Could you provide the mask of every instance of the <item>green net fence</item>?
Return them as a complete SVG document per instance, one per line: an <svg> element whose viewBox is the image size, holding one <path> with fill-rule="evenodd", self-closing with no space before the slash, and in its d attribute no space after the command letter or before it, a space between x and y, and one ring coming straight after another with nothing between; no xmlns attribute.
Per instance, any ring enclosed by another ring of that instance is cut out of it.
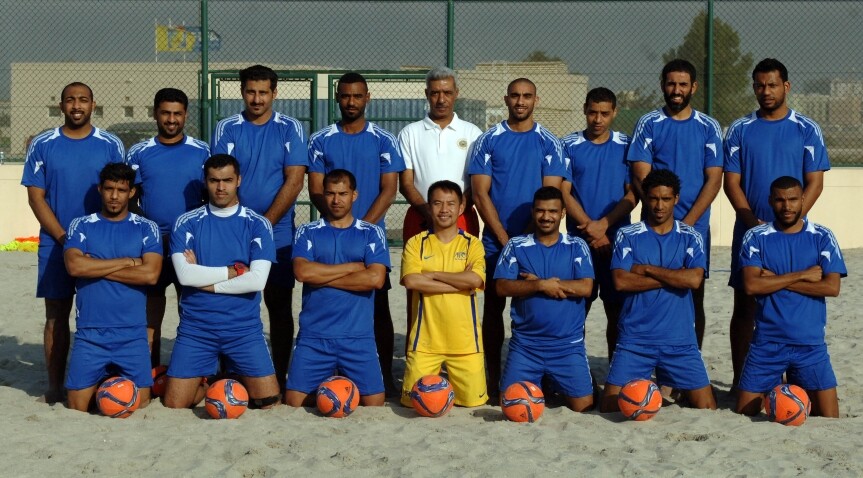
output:
<svg viewBox="0 0 863 478"><path fill-rule="evenodd" d="M264 63L283 74L276 109L303 120L308 134L339 118L327 85L344 70L357 70L371 74L369 117L393 132L425 115L422 75L431 67L447 64L458 71L461 93L457 112L483 129L507 117L503 99L507 82L519 76L531 78L538 86L537 120L561 136L585 126L581 108L587 89L602 85L618 93L619 113L614 129L630 133L638 117L661 103L659 73L665 61L680 56L697 65L699 88L693 100L695 107L715 116L723 127L756 108L750 80L751 67L763 57L776 57L787 65L792 86L788 104L821 124L833 167L863 165L863 48L858 48L863 3L852 1L503 1L250 1L75 0L23 1L0 0L0 140L0 160L22 161L29 138L63 122L58 105L61 87L72 80L88 83L95 92L94 124L118 134L128 145L155 134L151 100L156 89L169 86L184 89L192 99L187 133L208 140L216 120L242 109L236 70L255 63ZM407 206L403 202L392 207L386 221L396 238ZM298 221L309 219L308 207L298 209Z"/></svg>

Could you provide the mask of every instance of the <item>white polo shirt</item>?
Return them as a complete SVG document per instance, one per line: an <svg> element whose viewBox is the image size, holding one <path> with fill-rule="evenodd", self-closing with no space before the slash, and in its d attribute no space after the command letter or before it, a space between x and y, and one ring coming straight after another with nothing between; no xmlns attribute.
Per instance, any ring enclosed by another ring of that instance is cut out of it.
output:
<svg viewBox="0 0 863 478"><path fill-rule="evenodd" d="M414 170L414 185L419 193L426 199L429 187L434 183L441 180L449 180L455 182L464 190L467 176L468 153L473 143L483 133L478 127L455 116L448 126L442 129L427 116L422 120L409 124L399 133L399 142L406 168Z"/></svg>

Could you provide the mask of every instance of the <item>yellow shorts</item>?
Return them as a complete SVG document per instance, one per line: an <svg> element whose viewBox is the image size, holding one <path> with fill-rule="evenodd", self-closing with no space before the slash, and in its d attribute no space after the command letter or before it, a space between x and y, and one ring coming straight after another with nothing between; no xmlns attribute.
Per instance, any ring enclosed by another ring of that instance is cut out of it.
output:
<svg viewBox="0 0 863 478"><path fill-rule="evenodd" d="M473 407L486 404L488 397L487 393L483 353L459 354L436 354L413 351L408 351L406 359L406 366L401 401L404 406L411 406L410 393L413 386L420 378L426 375L435 375L440 373L442 364L446 365L449 380L453 387L455 394L455 405L466 407Z"/></svg>

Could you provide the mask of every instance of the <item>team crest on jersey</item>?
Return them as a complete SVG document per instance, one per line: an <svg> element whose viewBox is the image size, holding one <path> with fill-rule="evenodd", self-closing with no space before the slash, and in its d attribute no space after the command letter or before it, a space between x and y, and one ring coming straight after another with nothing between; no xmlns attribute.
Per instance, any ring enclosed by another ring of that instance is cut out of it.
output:
<svg viewBox="0 0 863 478"><path fill-rule="evenodd" d="M468 142L466 138L462 138L457 141L457 145L459 149L463 150L467 150L468 146Z"/></svg>
<svg viewBox="0 0 863 478"><path fill-rule="evenodd" d="M467 259L467 252L461 251L454 253L454 260L461 261L463 261Z"/></svg>

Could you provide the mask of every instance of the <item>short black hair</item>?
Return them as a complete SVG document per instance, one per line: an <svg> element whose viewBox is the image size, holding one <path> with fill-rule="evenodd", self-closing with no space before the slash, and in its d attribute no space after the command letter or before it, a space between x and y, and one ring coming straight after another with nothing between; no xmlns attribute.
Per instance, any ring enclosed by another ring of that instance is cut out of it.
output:
<svg viewBox="0 0 863 478"><path fill-rule="evenodd" d="M784 190L793 188L798 187L802 190L803 186L801 182L797 179L793 177L789 176L782 176L772 181L770 187L771 195L774 190Z"/></svg>
<svg viewBox="0 0 863 478"><path fill-rule="evenodd" d="M642 190L645 196L647 196L648 192L654 188L662 186L669 187L672 189L675 196L679 195L681 186L681 182L679 177L675 173L670 170L664 169L652 169L642 182Z"/></svg>
<svg viewBox="0 0 863 478"><path fill-rule="evenodd" d="M347 181L350 189L354 191L356 190L356 178L351 172L345 169L335 169L325 174L323 181L324 187L328 184L334 184Z"/></svg>
<svg viewBox="0 0 863 478"><path fill-rule="evenodd" d="M244 90L247 82L250 81L255 81L268 80L270 83L270 89L274 91L277 89L278 77L274 70L268 67L258 64L254 65L239 71L241 90Z"/></svg>
<svg viewBox="0 0 863 478"><path fill-rule="evenodd" d="M617 104L616 95L610 89L603 87L592 88L587 94L585 101L585 108L590 103L610 102L613 109L616 109L616 102Z"/></svg>
<svg viewBox="0 0 863 478"><path fill-rule="evenodd" d="M216 154L208 158L204 164L204 174L206 175L208 170L213 169L220 169L230 165L234 168L235 173L239 176L240 174L240 166L238 160L234 157L228 154Z"/></svg>
<svg viewBox="0 0 863 478"><path fill-rule="evenodd" d="M768 73L774 71L778 71L783 82L788 82L788 72L786 67L780 61L773 58L766 58L757 63L753 70L752 75L753 82L757 73Z"/></svg>
<svg viewBox="0 0 863 478"><path fill-rule="evenodd" d="M509 92L513 86L519 83L526 83L530 84L533 88L535 93L537 90L537 88L535 83L529 79L524 77L520 77L513 80L508 84L507 89L507 94L509 94Z"/></svg>
<svg viewBox="0 0 863 478"><path fill-rule="evenodd" d="M126 182L133 188L136 174L134 169L130 166L124 163L109 163L99 172L99 184L103 186L106 181Z"/></svg>
<svg viewBox="0 0 863 478"><path fill-rule="evenodd" d="M691 83L695 83L697 80L697 74L695 66L690 62L686 60L678 58L670 61L663 67L661 75L661 83L664 84L668 73L675 72L684 72L689 74Z"/></svg>
<svg viewBox="0 0 863 478"><path fill-rule="evenodd" d="M342 75L339 79L337 85L337 89L342 84L362 83L368 90L367 81L363 75L357 72L347 72Z"/></svg>
<svg viewBox="0 0 863 478"><path fill-rule="evenodd" d="M73 82L68 84L62 89L61 94L61 102L65 97L65 93L68 88L75 87L84 87L88 90L91 101L94 97L92 89L86 84L82 82Z"/></svg>
<svg viewBox="0 0 863 478"><path fill-rule="evenodd" d="M558 188L551 186L543 186L536 191L533 197L533 205L535 206L538 201L549 200L554 200L556 199L561 201L561 204L563 204L563 199L562 192Z"/></svg>
<svg viewBox="0 0 863 478"><path fill-rule="evenodd" d="M432 184L429 188L427 194L427 201L431 202L432 195L434 191L439 190L456 193L461 203L462 199L462 195L463 193L461 187L453 181L445 180L441 180Z"/></svg>
<svg viewBox="0 0 863 478"><path fill-rule="evenodd" d="M183 91L175 88L163 88L156 92L154 99L154 112L158 110L162 102L174 102L183 104L184 109L188 110L188 97Z"/></svg>

